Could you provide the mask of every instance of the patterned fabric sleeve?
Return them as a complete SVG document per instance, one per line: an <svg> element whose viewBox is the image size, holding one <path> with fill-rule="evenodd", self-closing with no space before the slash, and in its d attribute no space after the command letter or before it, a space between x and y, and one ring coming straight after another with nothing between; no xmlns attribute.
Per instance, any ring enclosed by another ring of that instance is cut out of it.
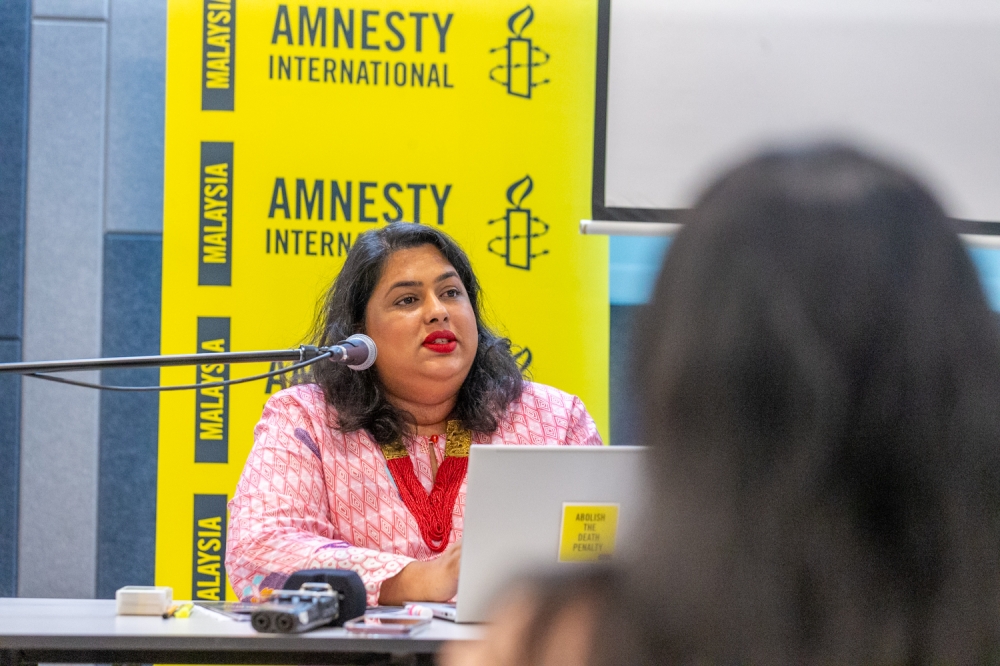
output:
<svg viewBox="0 0 1000 666"><path fill-rule="evenodd" d="M568 405L569 421L566 436L566 443L570 445L604 445L595 423L582 402L578 397L572 395L572 402Z"/></svg>
<svg viewBox="0 0 1000 666"><path fill-rule="evenodd" d="M279 589L291 573L306 568L333 568L352 569L360 575L366 587L368 605L377 605L382 582L398 573L412 558L354 546L341 538L329 517L328 495L313 423L321 422L320 415L310 416L309 410L289 392L280 392L270 399L255 430L255 442L244 468L234 496L229 505L230 515L226 566L232 586L241 599L259 598L265 589Z"/></svg>

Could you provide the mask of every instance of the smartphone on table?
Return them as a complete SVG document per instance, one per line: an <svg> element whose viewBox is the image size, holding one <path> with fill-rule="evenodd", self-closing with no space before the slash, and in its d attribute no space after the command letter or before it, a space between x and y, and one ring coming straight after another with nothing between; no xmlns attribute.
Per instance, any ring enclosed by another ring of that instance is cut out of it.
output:
<svg viewBox="0 0 1000 666"><path fill-rule="evenodd" d="M397 615L367 615L345 622L344 627L349 633L373 636L409 636L425 629L431 624L431 620L427 618Z"/></svg>

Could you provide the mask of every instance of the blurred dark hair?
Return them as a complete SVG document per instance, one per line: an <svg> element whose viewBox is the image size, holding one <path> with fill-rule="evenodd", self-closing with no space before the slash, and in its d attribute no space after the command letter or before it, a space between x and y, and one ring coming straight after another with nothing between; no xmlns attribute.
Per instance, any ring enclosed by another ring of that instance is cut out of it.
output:
<svg viewBox="0 0 1000 666"><path fill-rule="evenodd" d="M628 594L633 640L658 660L740 663L909 663L997 661L1000 612L1000 336L972 263L940 205L926 189L904 172L847 147L827 145L762 155L730 171L703 193L671 246L643 323L634 372L644 405L643 437L652 452L651 520ZM599 648L597 661L617 661Z"/></svg>
<svg viewBox="0 0 1000 666"><path fill-rule="evenodd" d="M335 344L356 333L364 333L366 309L387 260L395 251L429 245L437 249L456 270L466 290L476 317L478 332L478 350L471 368L459 392L455 416L468 430L491 433L498 427L498 419L512 402L521 396L523 385L520 369L511 354L510 341L494 333L483 321L480 304L481 290L467 255L449 236L431 227L408 223L395 223L360 234L350 251L343 267L326 296L317 320L314 344L322 346ZM327 401L337 409L340 430L347 432L365 429L378 444L387 444L400 438L405 432L409 416L391 405L386 399L384 388L374 367L363 371L353 371L340 364L318 363L309 377L322 388Z"/></svg>

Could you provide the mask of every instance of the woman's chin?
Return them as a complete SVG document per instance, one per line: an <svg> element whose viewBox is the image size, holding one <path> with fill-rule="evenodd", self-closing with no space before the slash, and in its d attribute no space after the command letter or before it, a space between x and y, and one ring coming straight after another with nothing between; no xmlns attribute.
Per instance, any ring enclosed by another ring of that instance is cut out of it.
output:
<svg viewBox="0 0 1000 666"><path fill-rule="evenodd" d="M438 382L446 382L453 381L460 385L465 379L471 367L471 363L453 354L443 354L436 357L424 359L419 368L415 370L416 375L429 381Z"/></svg>

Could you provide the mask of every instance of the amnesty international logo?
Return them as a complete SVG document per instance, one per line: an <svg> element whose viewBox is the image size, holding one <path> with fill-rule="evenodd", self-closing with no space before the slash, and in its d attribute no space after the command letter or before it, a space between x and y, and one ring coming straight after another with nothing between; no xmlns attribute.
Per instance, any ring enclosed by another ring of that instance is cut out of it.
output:
<svg viewBox="0 0 1000 666"><path fill-rule="evenodd" d="M529 174L507 188L506 197L512 207L507 209L504 216L488 221L490 225L500 222L504 222L504 235L496 237L489 241L487 248L492 253L504 257L507 266L527 270L531 269L531 260L550 252L546 249L536 253L532 246L532 240L548 233L549 225L532 214L530 209L524 207L524 201L533 190L533 182Z"/></svg>
<svg viewBox="0 0 1000 666"><path fill-rule="evenodd" d="M500 51L506 51L506 62L493 67L489 74L491 80L504 86L508 94L528 99L532 98L532 89L549 82L549 78L536 82L534 70L550 61L550 54L533 44L532 38L524 38L523 33L534 20L534 12L529 4L509 17L507 24L511 34L505 45L490 50L490 54Z"/></svg>

